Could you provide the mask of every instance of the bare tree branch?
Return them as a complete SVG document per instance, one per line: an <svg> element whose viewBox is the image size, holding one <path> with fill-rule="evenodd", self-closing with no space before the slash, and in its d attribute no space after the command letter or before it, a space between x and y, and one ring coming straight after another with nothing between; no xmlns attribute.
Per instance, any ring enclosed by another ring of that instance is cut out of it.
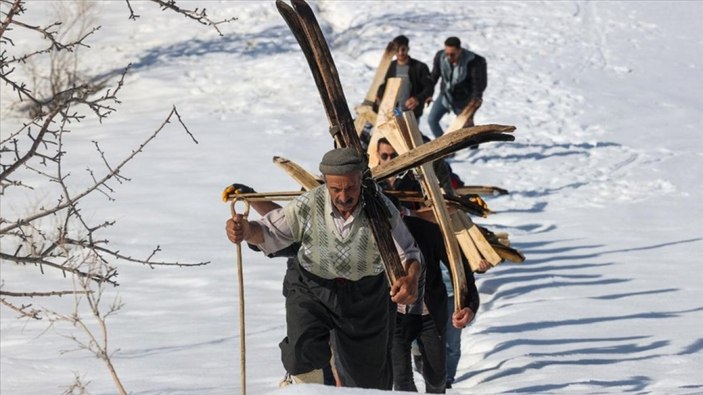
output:
<svg viewBox="0 0 703 395"><path fill-rule="evenodd" d="M19 307L7 301L3 298L0 298L0 303L5 306L19 313L21 318L29 318L37 320L41 320L40 311L35 309L30 309L31 305L24 305Z"/></svg>
<svg viewBox="0 0 703 395"><path fill-rule="evenodd" d="M84 294L93 291L89 291L83 290L84 291L71 290L61 291L39 292L19 292L1 291L0 289L0 296L23 297L28 297L32 298L37 297L62 296L67 295Z"/></svg>
<svg viewBox="0 0 703 395"><path fill-rule="evenodd" d="M22 8L22 0L15 0L10 7L10 9L7 13L5 18L0 25L0 39L3 38L6 30L9 25L13 20L16 15L23 11Z"/></svg>
<svg viewBox="0 0 703 395"><path fill-rule="evenodd" d="M168 9L176 12L200 23L204 25L213 27L221 37L223 35L218 26L224 23L228 23L237 20L235 17L218 21L211 20L208 16L205 8L201 9L196 8L193 10L189 10L181 8L177 5L175 0L151 0L151 1L160 5L163 11ZM136 19L131 17L135 14L131 13L130 19ZM126 1L129 5L129 0Z"/></svg>
<svg viewBox="0 0 703 395"><path fill-rule="evenodd" d="M66 159L76 148L66 137L70 127L89 118L100 122L118 110L120 93L131 66L126 67L120 76L92 76L82 65L83 54L90 49L87 39L99 32L92 3L78 0L57 3L53 22L39 24L25 16L26 6L46 3L21 0L0 0L0 79L4 93L14 92L16 98L13 102L5 101L18 116L3 116L0 143L0 195L3 200L3 212L0 218L0 265L28 271L33 289L9 291L0 283L0 305L19 314L18 318L47 319L49 328L56 328L56 322L69 323L72 327L69 336L81 350L87 350L104 362L120 394L127 394L110 357L116 351L110 348L107 319L123 307L117 296L111 303L103 300L104 291L117 285L117 263L136 263L153 269L159 266L191 267L205 265L210 262L181 263L156 260L161 248L159 244L145 257L139 257L110 246L110 238L102 235L117 222L111 218L90 218L81 211L87 196L103 196L114 201L115 186L131 180L124 174L125 166L152 144L168 124L177 122L194 143L199 143L174 105L163 121L119 161L111 161L103 143L94 138L95 157L102 162L98 170L87 166L87 182L76 186L76 167L69 167ZM212 27L222 36L219 25L237 18L213 21L203 9L188 10L177 6L175 0L151 0L163 9L180 14L203 25ZM25 298L60 298L73 295L72 309L39 309L16 301ZM28 36L40 40L38 45L17 48L11 36L18 31L32 32ZM72 291L49 281L34 280L49 272L59 273L72 282ZM65 394L85 394L87 383L76 373L73 385L66 389ZM125 0L132 20L138 19L129 0Z"/></svg>

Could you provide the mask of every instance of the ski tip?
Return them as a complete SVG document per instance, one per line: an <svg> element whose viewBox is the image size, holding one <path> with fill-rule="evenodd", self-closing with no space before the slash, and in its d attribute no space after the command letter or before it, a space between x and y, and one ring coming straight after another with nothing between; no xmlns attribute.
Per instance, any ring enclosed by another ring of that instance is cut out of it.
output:
<svg viewBox="0 0 703 395"><path fill-rule="evenodd" d="M293 8L288 4L282 0L276 0L276 6L280 14L294 12Z"/></svg>

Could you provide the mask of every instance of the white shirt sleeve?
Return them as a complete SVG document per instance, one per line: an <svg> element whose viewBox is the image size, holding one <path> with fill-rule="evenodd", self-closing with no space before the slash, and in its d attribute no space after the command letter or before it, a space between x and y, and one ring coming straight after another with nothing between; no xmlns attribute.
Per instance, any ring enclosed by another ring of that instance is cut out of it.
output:
<svg viewBox="0 0 703 395"><path fill-rule="evenodd" d="M260 244L256 246L266 254L272 254L286 248L294 242L292 231L286 219L282 208L270 211L259 220L252 221L260 225L262 230L264 241Z"/></svg>
<svg viewBox="0 0 703 395"><path fill-rule="evenodd" d="M421 253L414 239L407 228L400 215L395 215L390 221L392 229L392 236L401 261L404 264L411 260L417 260L418 262L422 262Z"/></svg>

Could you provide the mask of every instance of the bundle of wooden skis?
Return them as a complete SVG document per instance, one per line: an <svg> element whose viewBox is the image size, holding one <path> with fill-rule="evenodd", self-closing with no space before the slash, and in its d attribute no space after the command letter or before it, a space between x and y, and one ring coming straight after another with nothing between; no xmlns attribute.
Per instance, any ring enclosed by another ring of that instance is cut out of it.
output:
<svg viewBox="0 0 703 395"><path fill-rule="evenodd" d="M464 279L463 270L477 270L483 260L494 266L504 260L519 262L525 259L520 252L509 247L509 242L506 234L495 234L474 224L468 215L486 216L491 212L477 194L507 193L497 187L469 187L461 191L441 191L431 163L466 147L492 141L513 141L514 126L490 125L473 126L472 116L480 102L456 119L462 124L450 133L424 144L412 112L407 112L401 116L394 116L392 110L398 91L399 81L387 81L384 98L377 113L373 111L373 101L396 49L391 43L386 49L374 79L363 103L356 108L357 114L356 122L351 116L334 61L313 11L304 0L292 0L290 5L278 0L276 6L296 38L305 56L322 101L329 123L329 129L337 147L351 147L361 155L368 155L371 170L366 177L375 181L412 169L418 174L423 187L423 193L395 192L400 200L423 202L431 211L442 229L455 281L455 307L461 309L460 302L468 287L458 279ZM371 223L375 239L384 262L389 281L393 283L395 279L405 274L390 234L390 224L385 216L378 196L366 196L364 208ZM288 159L274 156L274 163L281 167L306 190L319 186L322 180ZM224 199L273 200L289 200L301 192L274 192L268 193L225 195ZM375 149L379 137L386 137L400 155L383 165L378 165ZM365 153L358 134L368 122L374 126L370 150ZM466 256L469 266L464 268L460 253Z"/></svg>

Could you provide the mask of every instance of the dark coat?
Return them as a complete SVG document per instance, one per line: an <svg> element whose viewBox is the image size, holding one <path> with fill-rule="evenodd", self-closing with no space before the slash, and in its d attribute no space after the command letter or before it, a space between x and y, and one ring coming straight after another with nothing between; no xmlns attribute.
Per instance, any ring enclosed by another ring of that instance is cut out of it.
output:
<svg viewBox="0 0 703 395"><path fill-rule="evenodd" d="M487 85L487 71L486 58L474 53L475 57L466 65L468 69L466 78L463 81L456 85L451 93L453 99L452 106L459 108L464 108L472 98L482 98L483 93ZM433 66L431 75L433 87L441 77L441 68L440 61L444 54L444 50L440 50L436 54L433 61ZM445 93L445 82L442 78L441 89L441 94Z"/></svg>
<svg viewBox="0 0 703 395"><path fill-rule="evenodd" d="M405 216L403 219L410 232L415 239L423 255L426 269L424 301L440 333L445 333L448 318L447 313L447 303L454 303L448 300L446 287L443 281L440 266L440 262L449 269L449 265L443 238L438 225L417 217ZM468 290L462 305L470 308L475 314L478 310L480 301L472 271L465 271Z"/></svg>
<svg viewBox="0 0 703 395"><path fill-rule="evenodd" d="M426 99L433 96L435 83L431 80L429 68L425 63L409 57L409 69L408 73L411 86L410 97L414 97L418 100L419 104L413 111L414 115L418 118L422 115ZM384 83L379 86L377 97L382 98L385 91L385 81L389 78L396 77L397 60L393 60L391 63L384 79Z"/></svg>

